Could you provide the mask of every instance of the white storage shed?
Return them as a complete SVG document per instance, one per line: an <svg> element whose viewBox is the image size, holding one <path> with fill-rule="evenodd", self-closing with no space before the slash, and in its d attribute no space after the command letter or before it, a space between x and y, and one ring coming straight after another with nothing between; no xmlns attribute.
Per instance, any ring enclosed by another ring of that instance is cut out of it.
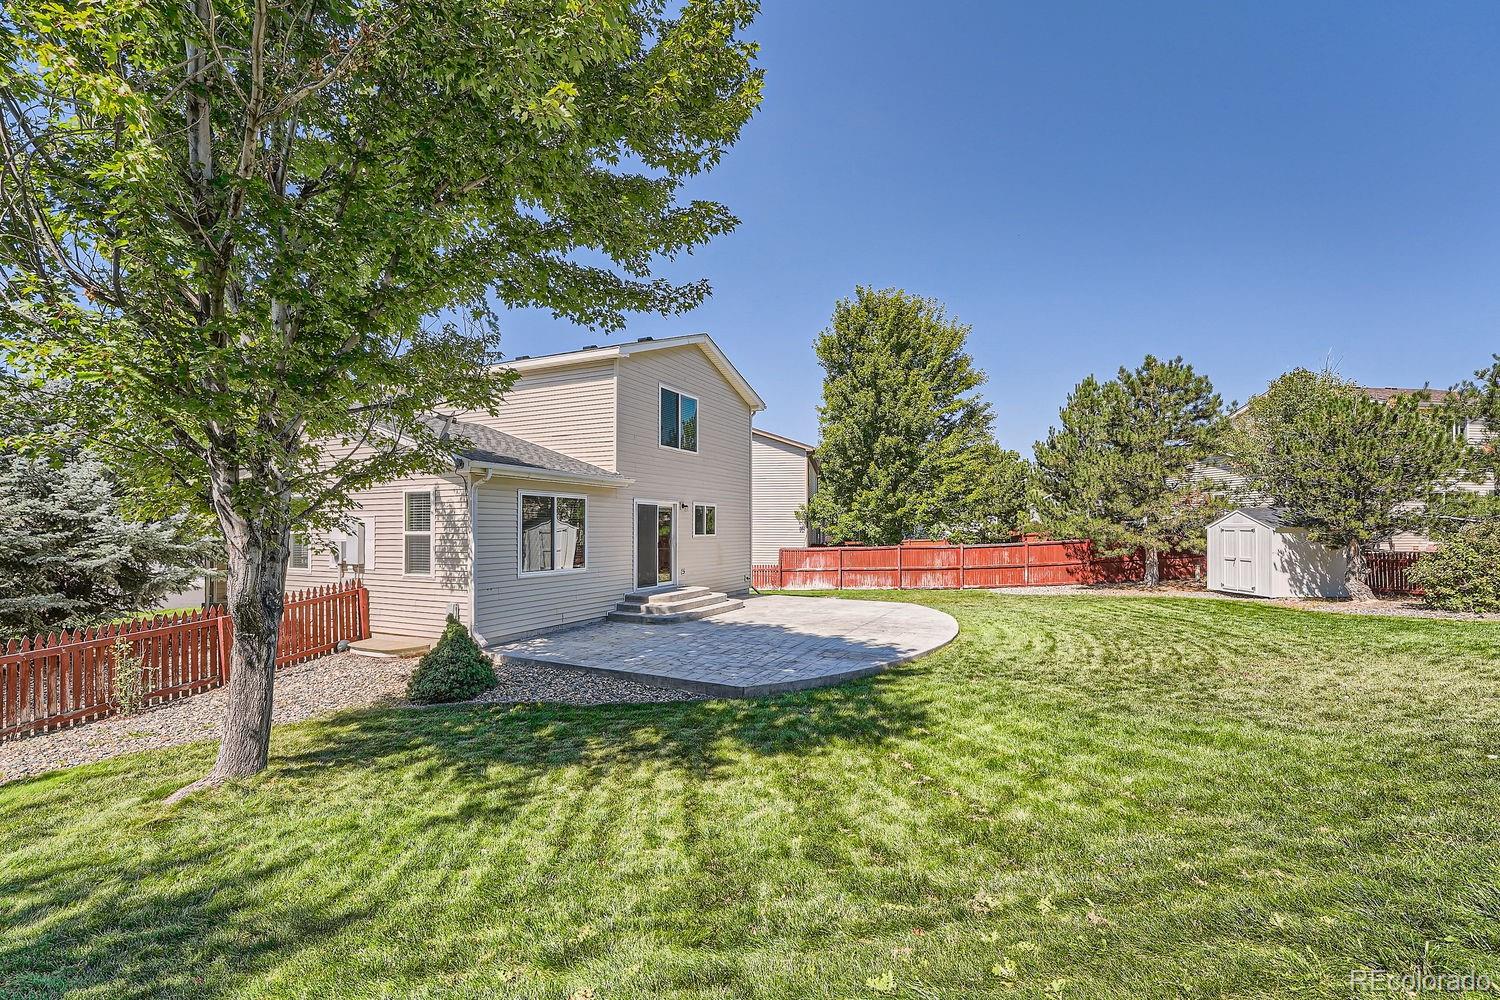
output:
<svg viewBox="0 0 1500 1000"><path fill-rule="evenodd" d="M1208 589L1221 592L1277 598L1347 598L1345 581L1347 558L1343 552L1314 543L1301 528L1286 525L1274 508L1245 506L1230 511L1207 525Z"/></svg>

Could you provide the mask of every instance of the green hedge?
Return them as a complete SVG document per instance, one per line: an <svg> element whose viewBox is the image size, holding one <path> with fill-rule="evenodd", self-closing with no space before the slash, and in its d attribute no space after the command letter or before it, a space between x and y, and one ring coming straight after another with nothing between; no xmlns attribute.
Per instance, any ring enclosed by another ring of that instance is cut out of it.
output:
<svg viewBox="0 0 1500 1000"><path fill-rule="evenodd" d="M1465 527L1446 537L1438 550L1418 561L1411 569L1412 581L1423 589L1425 603L1432 607L1448 611L1477 612L1500 611L1500 520L1488 520Z"/></svg>

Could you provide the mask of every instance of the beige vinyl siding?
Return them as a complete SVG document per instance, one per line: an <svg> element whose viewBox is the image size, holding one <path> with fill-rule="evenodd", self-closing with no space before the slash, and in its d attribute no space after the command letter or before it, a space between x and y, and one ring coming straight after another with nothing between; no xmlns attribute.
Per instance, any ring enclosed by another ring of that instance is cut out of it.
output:
<svg viewBox="0 0 1500 1000"><path fill-rule="evenodd" d="M677 509L677 555L680 584L739 594L748 589L751 563L751 408L697 347L686 346L636 354L620 359L618 401L619 473L637 480L623 491L633 498L674 503ZM659 445L659 391L662 384L698 399L698 450L695 454ZM709 537L692 536L692 506L697 503L717 505L717 535ZM633 528L626 539L633 545Z"/></svg>
<svg viewBox="0 0 1500 1000"><path fill-rule="evenodd" d="M497 429L609 471L616 471L615 423L617 414L615 361L608 360L523 374L505 395L495 416L478 410L460 414L458 419Z"/></svg>
<svg viewBox="0 0 1500 1000"><path fill-rule="evenodd" d="M631 505L625 490L494 478L487 481L479 475L477 490L477 532L476 619L481 640L490 643L555 627L600 619L630 590L633 527ZM586 497L587 567L581 571L519 575L518 491Z"/></svg>
<svg viewBox="0 0 1500 1000"><path fill-rule="evenodd" d="M445 476L419 475L356 493L357 506L351 515L373 523L373 566L367 564L363 578L370 592L371 620L374 632L414 636L431 636L440 633L451 605L456 605L461 619L467 623L469 616L469 516L466 480L457 472ZM432 547L432 574L424 576L407 576L404 572L404 498L407 490L433 490ZM313 537L308 570L288 569L287 588L293 590L340 581L340 571L326 538Z"/></svg>
<svg viewBox="0 0 1500 1000"><path fill-rule="evenodd" d="M752 443L753 487L752 561L757 565L773 565L778 562L780 549L784 547L804 547L809 541L807 530L795 513L808 502L811 479L810 463L806 452L799 448L755 434Z"/></svg>

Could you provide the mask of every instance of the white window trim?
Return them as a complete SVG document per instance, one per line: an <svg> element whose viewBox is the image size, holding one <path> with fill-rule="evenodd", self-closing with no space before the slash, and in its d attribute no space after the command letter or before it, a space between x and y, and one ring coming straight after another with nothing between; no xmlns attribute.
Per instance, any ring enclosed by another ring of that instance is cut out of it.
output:
<svg viewBox="0 0 1500 1000"><path fill-rule="evenodd" d="M632 593L645 593L679 586L683 573L679 557L682 536L681 525L680 500L659 500L635 496L632 501L631 511L632 515L631 541L632 559ZM670 508L672 519L672 542L671 547L672 579L665 583L658 583L644 587L639 585L638 511L640 506L653 506L659 508Z"/></svg>
<svg viewBox="0 0 1500 1000"><path fill-rule="evenodd" d="M702 439L702 414L701 399L695 395L687 393L668 383L659 383L658 392L658 411L657 428L658 445L661 449L683 454L696 455L701 453ZM679 396L678 419L678 438L680 443L682 432L681 399L685 398L694 400L697 425L696 447L691 450L680 447L674 447L662 443L660 430L661 416L661 397L662 390L672 391Z"/></svg>
<svg viewBox="0 0 1500 1000"><path fill-rule="evenodd" d="M693 529L693 536L701 538L717 538L717 503L711 503L692 501L692 507ZM700 507L714 510L715 531L700 533L697 529L697 512Z"/></svg>
<svg viewBox="0 0 1500 1000"><path fill-rule="evenodd" d="M403 537L402 554L403 558L402 575L415 578L431 578L435 573L436 554L434 541L436 517L436 505L435 490L430 488L423 490L403 490ZM424 493L429 496L430 513L429 530L425 532L409 530L409 508L408 497ZM429 570L424 573L412 572L407 565L408 553L407 539L414 536L427 536L429 544Z"/></svg>
<svg viewBox="0 0 1500 1000"><path fill-rule="evenodd" d="M589 549L592 532L589 511L589 499L586 495L524 489L518 489L516 512L516 573L518 579L582 574L590 569ZM561 499L580 500L584 506L584 567L556 567L546 570L525 571L523 559L523 496L548 497L554 499L553 520L554 542L554 561L556 557L555 545L557 516L555 501Z"/></svg>

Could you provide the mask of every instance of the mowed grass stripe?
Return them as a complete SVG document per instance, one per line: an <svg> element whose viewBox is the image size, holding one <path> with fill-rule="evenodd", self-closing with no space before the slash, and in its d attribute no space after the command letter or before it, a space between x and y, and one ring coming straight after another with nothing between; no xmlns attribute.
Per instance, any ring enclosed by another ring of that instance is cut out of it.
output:
<svg viewBox="0 0 1500 1000"><path fill-rule="evenodd" d="M1500 848L1493 819L1500 804L1500 627L1481 623L1365 618L1216 600L1004 596L969 592L867 596L928 602L960 619L962 636L938 654L861 683L763 701L587 708L512 706L354 713L276 730L272 769L255 780L163 808L159 799L209 766L209 745L142 754L0 788L0 829L10 850L0 871L0 996L563 997L587 988L602 997L1346 996L1355 966L1477 968L1500 979Z"/></svg>

